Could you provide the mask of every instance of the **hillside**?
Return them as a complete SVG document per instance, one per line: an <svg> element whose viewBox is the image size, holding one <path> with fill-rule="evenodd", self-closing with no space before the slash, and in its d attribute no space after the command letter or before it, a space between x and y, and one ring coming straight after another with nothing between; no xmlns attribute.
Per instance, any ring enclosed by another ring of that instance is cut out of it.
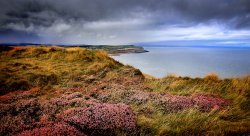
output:
<svg viewBox="0 0 250 136"><path fill-rule="evenodd" d="M0 62L0 135L16 135L20 136L35 135L144 135L250 135L250 76L246 77L231 79L220 79L215 75L211 74L203 78L195 78L170 76L160 79L144 75L139 70L127 65L124 65L110 58L105 51L99 50L90 50L81 48L45 47L14 46L16 47L1 47Z"/></svg>

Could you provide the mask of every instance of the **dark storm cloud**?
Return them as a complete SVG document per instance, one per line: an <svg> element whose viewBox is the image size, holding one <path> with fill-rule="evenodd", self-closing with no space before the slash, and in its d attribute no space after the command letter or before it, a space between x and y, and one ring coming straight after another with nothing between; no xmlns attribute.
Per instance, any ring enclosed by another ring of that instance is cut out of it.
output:
<svg viewBox="0 0 250 136"><path fill-rule="evenodd" d="M6 29L2 30L0 30L0 43L18 43L19 41L26 42L30 42L37 43L42 42L39 40L41 40L35 33L31 33L19 31L12 30Z"/></svg>
<svg viewBox="0 0 250 136"><path fill-rule="evenodd" d="M217 24L230 30L250 30L250 0L0 0L0 30L8 29L9 30L22 31L30 33L34 33L38 36L42 36L52 33L49 36L55 35L56 38L62 38L63 34L68 36L73 34L78 36L78 39L84 38L89 40L90 44L95 39L118 37L116 31L119 31L119 35L122 41L128 42L131 37L128 35L136 35L141 36L141 39L146 39L151 36L155 36L144 32L145 31L153 33L158 36L155 31L159 31L163 27L164 29L170 27L171 30L173 26L185 28L207 24ZM175 33L171 35L181 35ZM74 39L68 38L69 41Z"/></svg>
<svg viewBox="0 0 250 136"><path fill-rule="evenodd" d="M4 0L0 2L1 7L0 10L1 15L0 20L2 27L3 27L9 23L23 23L25 26L30 24L47 26L52 24L55 20L61 19L67 21L73 20L94 21L104 19L115 19L123 17L129 17L138 11L143 10L147 13L152 13L158 20L164 23L171 23L168 17L172 15L170 19L177 19L174 17L178 17L178 21L185 20L186 23L200 23L210 21L217 21L220 23L224 23L231 27L242 28L249 27L250 17L250 0L178 0L125 0L68 0L12 0ZM164 22L166 20L169 22Z"/></svg>
<svg viewBox="0 0 250 136"><path fill-rule="evenodd" d="M47 25L52 24L55 20L60 19L67 21L72 20L76 20L93 21L106 18L111 18L123 12L124 9L129 9L129 6L124 5L125 1L124 2L120 1L121 2L115 1L111 2L107 1L83 0L69 0L65 1L59 0L52 0L54 1L48 0L9 0L7 1L1 1L0 3L1 7L0 11L1 15L1 24L5 25L9 23L15 23L20 22L26 25L30 24L41 25Z"/></svg>

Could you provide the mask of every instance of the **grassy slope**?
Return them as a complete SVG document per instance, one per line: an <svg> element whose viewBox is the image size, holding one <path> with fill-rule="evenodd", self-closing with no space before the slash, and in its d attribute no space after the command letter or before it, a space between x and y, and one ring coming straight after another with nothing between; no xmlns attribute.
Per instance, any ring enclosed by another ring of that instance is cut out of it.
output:
<svg viewBox="0 0 250 136"><path fill-rule="evenodd" d="M152 135L210 135L249 134L250 130L249 126L250 122L250 77L220 80L214 75L207 76L205 79L198 78L194 79L186 77L177 77L171 76L160 79L149 78L145 78L140 71L130 66L125 66L108 57L106 53L102 51L92 51L78 48L40 47L17 47L1 52L0 61L1 62L0 69L0 103L5 105L15 103L21 103L18 101L33 99L38 99L39 104L49 103L53 99L60 98L64 95L71 94L78 92L84 100L93 100L102 103L124 103L131 106L137 117L137 128L135 132L129 134ZM79 105L68 105L61 108L55 107L53 113L42 113L51 117L49 121L56 122L60 119L56 117L70 108L74 108L81 107L84 102ZM229 101L229 106L223 106L216 108L217 104L210 104L209 100L216 96ZM197 95L205 95L204 99L200 100L202 104L204 103L210 106L209 110L202 110L200 105L192 105ZM7 131L1 130L2 125L0 130L7 134L18 133L23 130L14 129L14 126ZM0 111L1 117L1 123L7 122L7 115ZM116 135L121 135L129 132L117 132ZM19 116L19 111L10 117L14 117ZM39 114L36 118L42 120L43 116ZM186 102L191 102L191 104L186 106ZM33 128L38 126L34 125L27 129ZM20 111L20 117L22 116Z"/></svg>
<svg viewBox="0 0 250 136"><path fill-rule="evenodd" d="M154 91L161 92L168 92L176 95L191 96L198 93L206 94L210 94L219 96L230 101L230 105L227 107L219 111L202 112L192 109L185 111L181 111L177 113L164 115L160 113L159 115L153 114L149 121L150 123L144 122L147 124L151 124L153 123L152 127L157 125L157 134L162 132L165 133L182 133L186 134L190 133L191 135L195 134L222 135L230 135L239 134L239 135L247 133L249 134L250 114L250 77L241 78L237 79L230 79L220 80L216 78L209 78L210 76L205 77L205 79L199 79L201 78L194 79L186 77L174 77L170 76L162 79L159 79L146 81L146 84L151 87Z"/></svg>

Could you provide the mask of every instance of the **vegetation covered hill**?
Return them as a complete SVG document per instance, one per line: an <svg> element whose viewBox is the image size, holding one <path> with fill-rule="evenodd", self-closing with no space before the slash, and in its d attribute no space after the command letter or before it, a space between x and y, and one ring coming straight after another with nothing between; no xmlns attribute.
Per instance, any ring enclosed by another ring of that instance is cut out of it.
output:
<svg viewBox="0 0 250 136"><path fill-rule="evenodd" d="M142 74L139 70L130 66L124 65L112 59L103 51L78 48L48 47L20 47L1 47L0 65L0 135L69 135L250 135L250 77L220 80L216 75L209 75L204 78L196 78L169 76L161 79L151 78Z"/></svg>
<svg viewBox="0 0 250 136"><path fill-rule="evenodd" d="M125 53L142 53L149 52L144 49L144 48L140 46L130 45L61 45L43 44L25 43L14 44L10 43L2 43L1 45L0 43L1 48L6 47L8 48L10 46L14 47L17 46L41 46L48 47L55 46L69 48L75 48L75 47L79 48L83 48L93 50L103 50L111 54L117 55Z"/></svg>

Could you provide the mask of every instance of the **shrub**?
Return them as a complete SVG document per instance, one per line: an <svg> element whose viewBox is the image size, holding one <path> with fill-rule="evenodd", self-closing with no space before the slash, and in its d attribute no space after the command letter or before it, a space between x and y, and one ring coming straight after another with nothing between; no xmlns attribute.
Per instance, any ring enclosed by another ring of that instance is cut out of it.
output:
<svg viewBox="0 0 250 136"><path fill-rule="evenodd" d="M30 51L32 55L37 56L41 55L42 54L46 54L47 52L46 48L38 47L34 48L31 48Z"/></svg>
<svg viewBox="0 0 250 136"><path fill-rule="evenodd" d="M178 75L174 73L169 73L163 78L178 78Z"/></svg>
<svg viewBox="0 0 250 136"><path fill-rule="evenodd" d="M2 104L0 108L0 123L1 121L0 130L0 134L6 135L18 132L35 127L35 123L39 121L39 118L41 114L40 105L36 99L32 99L28 100L21 100L11 104Z"/></svg>
<svg viewBox="0 0 250 136"><path fill-rule="evenodd" d="M75 92L70 94L64 95L61 97L64 98L68 100L74 99L75 98L79 98L83 96L82 93L78 92Z"/></svg>
<svg viewBox="0 0 250 136"><path fill-rule="evenodd" d="M196 108L202 111L209 111L214 109L218 109L217 110L229 105L229 102L217 96L204 94L198 94L194 96L183 96L171 95L167 94L163 95L151 94L151 98L149 99L152 99L158 107L166 113L171 113L180 111L185 109Z"/></svg>
<svg viewBox="0 0 250 136"><path fill-rule="evenodd" d="M169 110L172 111L170 110L175 111L177 111L193 107L193 103L191 99L189 97L183 96L170 96L169 103Z"/></svg>
<svg viewBox="0 0 250 136"><path fill-rule="evenodd" d="M33 80L33 84L36 86L41 86L43 87L50 84L50 85L54 85L58 83L59 81L59 79L57 75L55 74L46 75L38 74L30 74L28 78L32 83Z"/></svg>
<svg viewBox="0 0 250 136"><path fill-rule="evenodd" d="M9 90L28 90L30 87L30 85L28 81L22 79L20 80L19 80L11 82L9 86Z"/></svg>
<svg viewBox="0 0 250 136"><path fill-rule="evenodd" d="M13 49L13 47L7 46L0 46L0 53L4 52L5 51L9 51Z"/></svg>
<svg viewBox="0 0 250 136"><path fill-rule="evenodd" d="M132 78L134 76L143 76L142 72L138 69L134 69L132 72L132 76L131 74Z"/></svg>
<svg viewBox="0 0 250 136"><path fill-rule="evenodd" d="M205 82L206 81L218 81L219 80L219 76L215 73L211 73L207 75L204 77Z"/></svg>
<svg viewBox="0 0 250 136"><path fill-rule="evenodd" d="M212 109L219 109L221 108L229 105L229 102L217 96L209 95L201 94L199 94L193 97L193 101L194 101L196 106L200 108L199 109L203 110L204 111L208 111Z"/></svg>
<svg viewBox="0 0 250 136"><path fill-rule="evenodd" d="M195 105L193 104L192 99L186 96L182 96L168 95L164 95L160 96L158 95L152 96L151 94L151 97L155 97L153 98L156 104L157 105L162 109L164 113L170 113L179 111L184 109L191 108Z"/></svg>
<svg viewBox="0 0 250 136"><path fill-rule="evenodd" d="M130 101L134 103L140 104L147 103L145 102L149 101L149 97L148 93L140 92L141 93L136 93L129 97Z"/></svg>
<svg viewBox="0 0 250 136"><path fill-rule="evenodd" d="M55 52L57 49L54 47L53 47L49 49L48 52Z"/></svg>
<svg viewBox="0 0 250 136"><path fill-rule="evenodd" d="M245 111L250 111L250 98L249 98L245 100L240 103L240 108Z"/></svg>
<svg viewBox="0 0 250 136"><path fill-rule="evenodd" d="M73 127L65 124L61 124L57 123L58 124L49 125L44 127L32 129L33 130L27 130L15 135L16 136L46 136L44 135L49 136L67 136L65 135L70 136L86 136L86 135L82 133Z"/></svg>
<svg viewBox="0 0 250 136"><path fill-rule="evenodd" d="M74 92L76 93L67 94L67 95L65 94L60 97L53 98L49 100L43 102L42 105L43 109L43 113L47 114L54 118L54 116L58 113L59 113L66 108L73 107L86 107L87 103L85 99L83 97L82 99L82 94L78 92Z"/></svg>
<svg viewBox="0 0 250 136"><path fill-rule="evenodd" d="M31 85L27 80L23 79L13 79L13 77L9 77L11 76L4 78L0 77L1 78L0 81L0 95L2 95L6 94L10 92L23 90L27 90L31 88Z"/></svg>
<svg viewBox="0 0 250 136"><path fill-rule="evenodd" d="M0 123L0 134L1 136L8 135L18 132L33 128L33 126L30 122L30 124L25 124L25 120L21 117L23 116L14 116L10 115L6 115L0 118L1 125Z"/></svg>
<svg viewBox="0 0 250 136"><path fill-rule="evenodd" d="M108 55L106 51L100 50L96 50L95 52L98 59L101 60L109 58L108 57Z"/></svg>
<svg viewBox="0 0 250 136"><path fill-rule="evenodd" d="M86 108L79 108L72 110L69 111L71 112L65 112L64 118L65 122L66 122L79 128L86 131L91 130L107 130L111 132L117 129L120 130L130 130L135 128L136 127L136 123L135 114L134 114L129 106L124 104L96 104L96 105Z"/></svg>
<svg viewBox="0 0 250 136"><path fill-rule="evenodd" d="M28 99L33 98L37 96L39 91L39 88L31 88L30 90L24 91L18 91L8 92L8 93L4 95L0 95L0 102L5 103L10 103L23 99Z"/></svg>
<svg viewBox="0 0 250 136"><path fill-rule="evenodd" d="M26 51L27 51L27 48L23 47L14 47L13 49L8 52L8 54L12 57L17 57Z"/></svg>

